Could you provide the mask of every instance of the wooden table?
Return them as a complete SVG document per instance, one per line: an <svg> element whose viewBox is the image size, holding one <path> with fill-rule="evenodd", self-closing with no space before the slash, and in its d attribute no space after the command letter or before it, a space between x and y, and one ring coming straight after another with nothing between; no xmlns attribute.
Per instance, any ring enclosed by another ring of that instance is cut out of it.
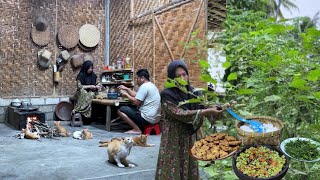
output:
<svg viewBox="0 0 320 180"><path fill-rule="evenodd" d="M106 129L107 131L111 131L111 124L112 126L111 119L111 107L114 106L126 105L131 104L131 102L127 100L117 99L119 100L102 99L94 99L93 98L92 103L96 104L105 105L106 107Z"/></svg>

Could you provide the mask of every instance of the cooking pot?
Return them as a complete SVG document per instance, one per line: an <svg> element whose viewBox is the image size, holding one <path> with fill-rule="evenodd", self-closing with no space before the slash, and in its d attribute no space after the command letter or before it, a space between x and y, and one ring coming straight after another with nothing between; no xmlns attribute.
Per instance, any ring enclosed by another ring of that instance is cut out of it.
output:
<svg viewBox="0 0 320 180"><path fill-rule="evenodd" d="M22 106L21 105L21 101L19 99L15 99L11 102L11 106L16 107Z"/></svg>
<svg viewBox="0 0 320 180"><path fill-rule="evenodd" d="M28 100L22 100L21 105L23 107L31 107L32 105L30 101Z"/></svg>

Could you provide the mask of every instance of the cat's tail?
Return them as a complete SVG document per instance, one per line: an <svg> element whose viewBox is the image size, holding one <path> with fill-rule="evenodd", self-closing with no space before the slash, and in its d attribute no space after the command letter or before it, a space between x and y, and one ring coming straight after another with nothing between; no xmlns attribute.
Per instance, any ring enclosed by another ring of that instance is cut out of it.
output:
<svg viewBox="0 0 320 180"><path fill-rule="evenodd" d="M103 140L99 142L100 144L109 143L111 141L109 140Z"/></svg>
<svg viewBox="0 0 320 180"><path fill-rule="evenodd" d="M108 147L109 142L105 142L107 143L102 143L98 146L101 147Z"/></svg>
<svg viewBox="0 0 320 180"><path fill-rule="evenodd" d="M154 144L147 144L147 147L154 147L156 145Z"/></svg>

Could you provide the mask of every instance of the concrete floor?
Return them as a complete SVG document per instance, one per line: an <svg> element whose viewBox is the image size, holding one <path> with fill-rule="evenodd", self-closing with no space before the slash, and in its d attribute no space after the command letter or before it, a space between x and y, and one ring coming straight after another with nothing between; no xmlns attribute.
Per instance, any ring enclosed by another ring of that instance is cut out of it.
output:
<svg viewBox="0 0 320 180"><path fill-rule="evenodd" d="M156 147L133 147L131 153L127 159L138 166L134 168L119 168L107 162L107 152L106 148L98 147L100 140L126 136L126 134L117 132L108 132L104 130L104 126L97 126L91 125L87 126L94 136L93 140L77 140L70 137L54 139L43 138L39 141L26 139L20 139L13 137L20 132L7 126L6 124L0 123L0 179L29 180L29 179L38 180L58 180L81 179L107 179L125 180L130 179L149 180L154 179L160 141L160 136L152 135L148 137L148 143L156 144ZM71 132L82 129L77 127L64 126ZM47 123L52 127L52 121Z"/></svg>

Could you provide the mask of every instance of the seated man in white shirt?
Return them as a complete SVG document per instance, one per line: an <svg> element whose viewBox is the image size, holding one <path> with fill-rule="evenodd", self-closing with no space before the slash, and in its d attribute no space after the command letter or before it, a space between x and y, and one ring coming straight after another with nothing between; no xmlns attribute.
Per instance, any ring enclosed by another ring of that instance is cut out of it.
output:
<svg viewBox="0 0 320 180"><path fill-rule="evenodd" d="M128 98L136 107L124 106L120 107L117 112L120 117L127 123L133 128L125 133L136 134L141 134L143 127L150 124L157 124L160 119L156 117L160 115L160 96L159 92L157 88L154 84L150 82L149 77L149 72L145 69L141 69L136 72L137 78L137 83L140 89L136 92L125 86L121 85L118 88L125 91L121 92L123 96Z"/></svg>

